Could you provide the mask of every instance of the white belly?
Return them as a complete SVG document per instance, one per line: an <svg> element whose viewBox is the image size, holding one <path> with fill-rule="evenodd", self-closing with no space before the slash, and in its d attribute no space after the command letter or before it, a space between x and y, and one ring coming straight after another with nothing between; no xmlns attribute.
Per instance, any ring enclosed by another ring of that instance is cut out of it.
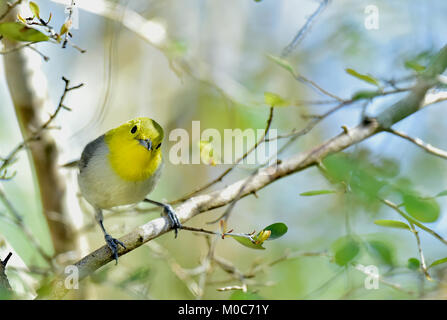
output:
<svg viewBox="0 0 447 320"><path fill-rule="evenodd" d="M106 146L102 146L95 150L95 155L90 158L87 167L83 168L78 175L78 183L83 197L94 207L102 209L108 209L117 206L139 203L153 190L160 177L161 171L163 164L161 164L154 174L149 179L133 182L124 180L113 171L108 161L107 155L108 151Z"/></svg>

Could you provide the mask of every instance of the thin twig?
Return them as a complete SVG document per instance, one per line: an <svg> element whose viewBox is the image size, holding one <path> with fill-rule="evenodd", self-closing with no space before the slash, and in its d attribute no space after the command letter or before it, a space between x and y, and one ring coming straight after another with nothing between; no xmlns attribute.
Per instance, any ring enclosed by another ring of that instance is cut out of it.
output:
<svg viewBox="0 0 447 320"><path fill-rule="evenodd" d="M220 216L216 219L212 221L208 222L208 224L212 224L222 219L226 221L228 220L231 213L236 204L240 199L246 187L251 181L254 177L258 171L260 169L256 169L250 176L246 181L240 188L236 197L230 204L221 216ZM244 155L246 157L247 155L258 147L260 143L264 143L272 121L273 115L273 107L270 108L270 113L269 118L267 122L267 126L262 137L261 138L252 148L249 152ZM228 173L232 170L228 171L227 169Z"/></svg>
<svg viewBox="0 0 447 320"><path fill-rule="evenodd" d="M343 102L345 100L331 93L324 89L320 86L314 81L300 74L295 74L295 78L296 80L304 83L309 85L318 91L327 96L330 97L339 102Z"/></svg>
<svg viewBox="0 0 447 320"><path fill-rule="evenodd" d="M417 244L418 252L420 257L421 265L421 269L427 280L432 280L430 275L429 275L425 259L422 248L421 243L421 241L418 232L415 227L413 223L409 222L410 227L412 232L415 236Z"/></svg>
<svg viewBox="0 0 447 320"><path fill-rule="evenodd" d="M12 255L12 253L11 251L3 261L1 261L2 266L5 267L6 267L7 264Z"/></svg>
<svg viewBox="0 0 447 320"><path fill-rule="evenodd" d="M50 59L50 58L34 47L30 45L29 45L25 47L29 49L30 49L35 52L39 54L44 60L44 61L48 62Z"/></svg>
<svg viewBox="0 0 447 320"><path fill-rule="evenodd" d="M58 105L56 109L49 117L47 121L43 124L34 132L29 137L19 144L11 151L7 157L3 158L2 164L0 166L0 172L6 169L7 166L11 164L14 160L14 158L18 152L25 148L30 143L34 141L39 140L42 132L50 128L50 125L57 116L61 109L70 110L64 104L64 100L68 92L82 87L83 83L69 88L70 81L64 77L61 78L65 83L63 94L60 98Z"/></svg>
<svg viewBox="0 0 447 320"><path fill-rule="evenodd" d="M29 42L18 46L17 46L9 48L10 49L2 50L1 49L0 54L3 55L9 54L20 50L26 47L28 47L38 42Z"/></svg>
<svg viewBox="0 0 447 320"><path fill-rule="evenodd" d="M313 116L311 120L306 127L300 130L294 129L290 132L286 134L280 135L275 136L277 137L268 138L265 140L266 142L274 140L288 138L297 136L299 137L304 135L311 131L317 124L323 120L337 111L344 107L360 101L361 100L349 99L350 100L345 100L341 102L326 112L320 115ZM379 94L372 99L393 94L405 92L410 90L413 88L401 88L397 89L388 91L384 91ZM292 142L296 141L294 138ZM279 151L279 153L283 151Z"/></svg>
<svg viewBox="0 0 447 320"><path fill-rule="evenodd" d="M401 132L391 128L386 130L386 131L409 141L429 153L442 158L447 159L447 152L441 149L435 147L425 142L418 138L413 138L402 132Z"/></svg>
<svg viewBox="0 0 447 320"><path fill-rule="evenodd" d="M214 231L207 230L202 228L198 228L186 226L182 225L180 229L195 232L209 234L214 235L218 235L222 238L224 238L226 236L237 236L246 238L252 240L251 234L238 233L228 232L222 233Z"/></svg>
<svg viewBox="0 0 447 320"><path fill-rule="evenodd" d="M247 178L245 182L240 188L236 197L235 198L229 205L226 209L223 214L222 214L217 218L211 221L207 222L207 224L213 224L217 222L222 219L226 221L228 220L231 213L236 204L241 198L242 195L245 190L246 187L252 180L259 171L259 169L253 171L251 175Z"/></svg>
<svg viewBox="0 0 447 320"><path fill-rule="evenodd" d="M235 278L245 284L244 280L250 277L246 277L242 271L241 271L230 262L222 257L216 255L213 259L221 269L227 273L231 274ZM253 275L254 276L249 276L251 277L255 276Z"/></svg>
<svg viewBox="0 0 447 320"><path fill-rule="evenodd" d="M305 135L311 131L317 124L330 115L334 113L349 104L353 102L351 101L345 101L340 103L336 106L332 108L319 117L315 117L302 129L301 130L293 129L290 133L282 135L277 135L276 137L268 138L267 137L265 141L267 142L279 139L287 138L291 137L295 138L292 140L294 141L299 137Z"/></svg>
<svg viewBox="0 0 447 320"><path fill-rule="evenodd" d="M266 127L263 136L257 141L255 145L250 148L245 154L235 161L233 165L222 173L216 178L201 187L200 187L178 199L171 201L170 204L176 204L184 201L201 192L206 190L215 184L221 181L227 175L242 161L262 143L266 140L266 136L270 128L272 122L273 116L274 107L270 107L269 117L268 118Z"/></svg>
<svg viewBox="0 0 447 320"><path fill-rule="evenodd" d="M434 237L443 243L447 245L447 240L433 230L427 227L416 220L407 215L407 214L400 209L398 205L386 199L381 199L381 202L393 209L400 215L409 222L412 223L433 236Z"/></svg>
<svg viewBox="0 0 447 320"><path fill-rule="evenodd" d="M316 18L324 9L327 5L329 1L330 0L322 0L318 7L306 21L304 25L303 25L290 43L284 49L282 53L282 57L285 57L290 54L304 37L306 33L310 28L312 24L312 23Z"/></svg>

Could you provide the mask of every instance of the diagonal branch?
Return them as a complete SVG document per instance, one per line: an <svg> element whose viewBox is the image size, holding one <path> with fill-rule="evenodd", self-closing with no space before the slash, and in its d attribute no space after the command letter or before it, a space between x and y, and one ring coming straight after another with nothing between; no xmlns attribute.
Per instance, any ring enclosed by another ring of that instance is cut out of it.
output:
<svg viewBox="0 0 447 320"><path fill-rule="evenodd" d="M442 158L447 159L447 152L441 149L435 147L430 144L426 143L420 139L411 137L404 133L391 128L387 130L387 131L393 134L409 141L429 153Z"/></svg>
<svg viewBox="0 0 447 320"><path fill-rule="evenodd" d="M223 178L229 174L240 162L247 158L250 153L257 149L260 144L266 141L266 137L270 129L273 118L274 106L270 107L269 115L264 133L262 136L246 153L236 160L234 164L222 173L216 178L204 185L198 188L184 196L180 198L170 202L170 204L176 204L184 201L201 192L206 190L217 183L223 180Z"/></svg>

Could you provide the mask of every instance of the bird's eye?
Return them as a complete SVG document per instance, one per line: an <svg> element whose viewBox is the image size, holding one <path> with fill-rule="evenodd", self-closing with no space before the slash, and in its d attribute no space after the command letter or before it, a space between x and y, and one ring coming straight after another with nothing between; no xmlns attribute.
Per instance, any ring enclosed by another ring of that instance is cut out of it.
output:
<svg viewBox="0 0 447 320"><path fill-rule="evenodd" d="M161 145L161 143L159 143L156 147L156 149L159 149Z"/></svg>
<svg viewBox="0 0 447 320"><path fill-rule="evenodd" d="M137 126L136 125L132 127L131 132L133 135L137 130Z"/></svg>

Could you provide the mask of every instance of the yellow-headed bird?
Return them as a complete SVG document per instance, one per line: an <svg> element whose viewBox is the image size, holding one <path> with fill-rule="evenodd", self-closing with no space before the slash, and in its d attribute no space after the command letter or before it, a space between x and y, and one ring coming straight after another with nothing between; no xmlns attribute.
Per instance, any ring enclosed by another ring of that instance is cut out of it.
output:
<svg viewBox="0 0 447 320"><path fill-rule="evenodd" d="M118 245L125 246L122 242L110 236L104 228L102 210L118 206L138 203L143 200L162 207L165 214L169 217L176 236L181 225L175 213L170 205L147 199L146 195L152 191L159 179L163 165L161 146L163 138L163 129L156 121L143 117L131 120L116 128L109 131L87 144L83 151L79 164L79 170L78 181L82 195L96 209L96 218L104 234L107 245L111 250L114 258L118 263Z"/></svg>

